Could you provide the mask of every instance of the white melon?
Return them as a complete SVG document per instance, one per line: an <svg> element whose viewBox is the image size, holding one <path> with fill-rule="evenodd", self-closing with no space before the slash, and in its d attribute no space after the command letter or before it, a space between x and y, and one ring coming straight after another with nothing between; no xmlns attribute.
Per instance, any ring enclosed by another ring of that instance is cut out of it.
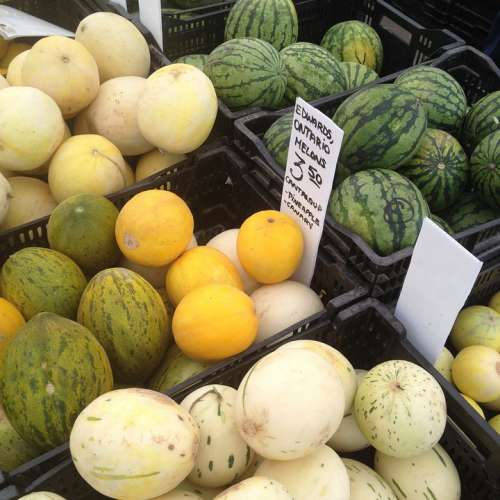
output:
<svg viewBox="0 0 500 500"><path fill-rule="evenodd" d="M451 352L445 347L444 347L434 364L435 369L440 372L443 377L451 383L452 379L451 368L454 358Z"/></svg>
<svg viewBox="0 0 500 500"><path fill-rule="evenodd" d="M22 69L26 58L28 54L29 50L25 50L16 56L9 64L6 77L8 82L13 86L23 86L22 75Z"/></svg>
<svg viewBox="0 0 500 500"><path fill-rule="evenodd" d="M254 476L254 477L244 480L232 486L215 497L214 500L295 500L290 494L284 486L275 480L270 479L266 477Z"/></svg>
<svg viewBox="0 0 500 500"><path fill-rule="evenodd" d="M350 485L350 500L398 500L391 488L381 476L371 468L360 462L352 459L344 458L342 460L346 468L349 477Z"/></svg>
<svg viewBox="0 0 500 500"><path fill-rule="evenodd" d="M136 180L138 182L156 173L164 170L176 165L187 158L185 154L172 154L164 152L158 149L155 149L143 155L138 161L136 169Z"/></svg>
<svg viewBox="0 0 500 500"><path fill-rule="evenodd" d="M353 414L345 415L339 427L335 433L327 443L331 448L340 453L351 452L355 452L369 447L371 445L360 430Z"/></svg>

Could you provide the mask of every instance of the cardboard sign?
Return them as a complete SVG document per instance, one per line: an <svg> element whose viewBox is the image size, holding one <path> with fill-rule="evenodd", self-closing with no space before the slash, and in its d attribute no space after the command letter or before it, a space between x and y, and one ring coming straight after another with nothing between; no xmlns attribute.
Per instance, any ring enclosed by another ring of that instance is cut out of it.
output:
<svg viewBox="0 0 500 500"><path fill-rule="evenodd" d="M428 218L425 218L415 246L410 264L396 308L395 315L403 324L407 331L409 341L420 351L431 364L435 362L442 350L456 318L472 289L483 263L465 249L453 238Z"/></svg>
<svg viewBox="0 0 500 500"><path fill-rule="evenodd" d="M300 224L304 237L304 253L301 265L295 274L293 279L309 285L313 276L319 244L323 230L324 221L328 205L343 135L342 129L335 125L332 120L300 98L296 99L293 122L281 201L281 211L292 216Z"/></svg>
<svg viewBox="0 0 500 500"><path fill-rule="evenodd" d="M163 34L162 19L161 0L139 0L139 16L141 22L151 33L160 47L163 48Z"/></svg>

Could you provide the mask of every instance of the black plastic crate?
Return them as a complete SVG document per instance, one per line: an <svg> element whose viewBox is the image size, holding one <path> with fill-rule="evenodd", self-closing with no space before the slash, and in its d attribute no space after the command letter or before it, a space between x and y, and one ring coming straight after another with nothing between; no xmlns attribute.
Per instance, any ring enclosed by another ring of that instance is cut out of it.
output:
<svg viewBox="0 0 500 500"><path fill-rule="evenodd" d="M196 387L217 383L237 387L247 371L256 361L290 340L290 335L294 332L293 339L312 339L326 342L343 352L357 368L369 369L379 363L389 359L407 359L415 362L412 347L404 340L405 334L403 327L381 303L372 299L368 299L340 312L332 322L326 320L302 330L280 334L264 345L254 347L241 356L230 366L214 374L202 374L196 377ZM499 491L494 489L493 478L489 473L484 457L455 424L455 407L451 404L445 432L440 442L451 456L457 467L462 485L462 500L498 500ZM80 478L73 465L70 458L66 459L20 490L12 486L0 492L1 497L10 500L20 494L40 490L53 491L72 499L99 499L104 498L95 492ZM362 451L358 454L347 454L362 461L370 460L372 453ZM195 388L191 386L184 391L177 392L174 398L179 401Z"/></svg>
<svg viewBox="0 0 500 500"><path fill-rule="evenodd" d="M327 215L326 231L338 252L333 257L341 260L357 271L369 285L371 295L385 301L389 301L398 296L412 255L412 246L388 256L380 256L358 236L334 221ZM234 144L249 160L253 175L263 186L277 197L281 194L284 171L272 157L262 141L262 137L269 127L284 113L293 111L293 106L285 110L277 112L261 112L241 118L235 124ZM472 47L464 46L452 50L433 61L424 63L445 70L455 77L463 86L469 103L473 103L486 94L500 89L500 70L491 59ZM500 218L485 224L471 228L456 235L457 240L470 251L483 260L491 259L500 254ZM333 116L336 109L350 94L345 93L338 96L322 98L313 104L328 116ZM397 77L399 73L384 78L371 84L390 83Z"/></svg>

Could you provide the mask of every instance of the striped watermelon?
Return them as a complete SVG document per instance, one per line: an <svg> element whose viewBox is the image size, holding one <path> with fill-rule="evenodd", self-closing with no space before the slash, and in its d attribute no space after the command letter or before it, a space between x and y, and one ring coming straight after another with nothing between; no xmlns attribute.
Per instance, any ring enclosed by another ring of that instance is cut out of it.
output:
<svg viewBox="0 0 500 500"><path fill-rule="evenodd" d="M474 150L470 159L471 177L472 184L479 197L494 210L500 210L500 128L498 130L484 137Z"/></svg>
<svg viewBox="0 0 500 500"><path fill-rule="evenodd" d="M40 313L23 326L7 347L1 383L2 399L5 411L11 423L24 440L42 450L48 450L67 441L74 422L79 413L92 401L100 395L111 390L113 386L113 379L109 361L103 348L90 331L77 323L52 313Z"/></svg>
<svg viewBox="0 0 500 500"><path fill-rule="evenodd" d="M379 77L375 71L368 67L364 65L358 63L352 62L341 62L341 65L344 71L346 78L347 90L355 89L368 84L378 79Z"/></svg>
<svg viewBox="0 0 500 500"><path fill-rule="evenodd" d="M329 51L338 59L345 62L355 62L367 66L379 74L381 70L383 61L383 50L382 43L379 36L375 30L367 24L360 21L352 20L336 24L328 30L321 41L321 45Z"/></svg>
<svg viewBox="0 0 500 500"><path fill-rule="evenodd" d="M451 227L445 220L438 216L434 214L430 214L430 219L435 223L442 229L448 233L448 234L453 235L454 233L453 229Z"/></svg>
<svg viewBox="0 0 500 500"><path fill-rule="evenodd" d="M164 357L170 337L166 308L159 294L149 283L136 273L124 268L112 268L100 272L91 279L82 296L78 311L78 322L91 330L107 352L117 383L132 384L142 383L148 379Z"/></svg>
<svg viewBox="0 0 500 500"><path fill-rule="evenodd" d="M479 142L485 137L496 130L500 129L500 90L485 96L475 103L467 114L463 125L462 132L463 143L468 150L472 151Z"/></svg>
<svg viewBox="0 0 500 500"><path fill-rule="evenodd" d="M264 144L269 151L271 155L278 164L285 169L287 161L289 143L291 134L293 119L293 113L287 113L274 122L264 135L263 140Z"/></svg>
<svg viewBox="0 0 500 500"><path fill-rule="evenodd" d="M359 91L344 101L339 107L333 117L333 121L344 130L344 137L340 156L340 160L344 167L353 172L370 168L384 168L393 169L404 163L413 156L418 147L426 129L426 116L424 108L412 94L394 85L386 84L371 86Z"/></svg>
<svg viewBox="0 0 500 500"><path fill-rule="evenodd" d="M329 211L333 219L361 237L367 243L380 255L389 255L415 243L424 218L430 215L428 205L417 187L406 178L391 170L379 169L372 169L353 174L343 181L341 185L333 191L330 202Z"/></svg>
<svg viewBox="0 0 500 500"><path fill-rule="evenodd" d="M396 79L395 84L415 95L423 105L427 113L429 127L440 129L453 133L458 132L466 113L467 103L465 94L460 84L449 74L438 68L423 66L419 66L407 70Z"/></svg>
<svg viewBox="0 0 500 500"><path fill-rule="evenodd" d="M265 41L252 38L239 38L225 42L212 51L207 60L204 70L211 80L219 97L230 107L235 108L258 106L273 108L279 105L284 95L286 87L286 72L279 54L274 47Z"/></svg>
<svg viewBox="0 0 500 500"><path fill-rule="evenodd" d="M278 51L285 47L296 42L298 37L298 20L295 6L291 0L237 0L231 9L225 25L225 41L237 38L258 38L269 43Z"/></svg>
<svg viewBox="0 0 500 500"><path fill-rule="evenodd" d="M59 252L43 248L33 247L20 250L9 257L3 266L0 275L0 286L2 296L17 307L27 321L40 312L52 312L71 319L75 318L80 298L87 284L87 280L81 270L73 260Z"/></svg>
<svg viewBox="0 0 500 500"><path fill-rule="evenodd" d="M180 57L173 62L176 63L181 63L193 65L202 71L204 71L204 67L208 58L208 54L191 54L184 56Z"/></svg>
<svg viewBox="0 0 500 500"><path fill-rule="evenodd" d="M397 171L411 180L421 191L428 203L431 210L436 212L444 210L456 201L467 186L469 174L468 159L459 142L451 135L444 131L428 128L415 155Z"/></svg>
<svg viewBox="0 0 500 500"><path fill-rule="evenodd" d="M333 95L343 92L347 87L346 76L339 62L325 49L312 43L300 42L287 47L279 52L287 73L287 85L285 93L286 99L291 103L295 102L296 96L308 101L320 98L324 96Z"/></svg>

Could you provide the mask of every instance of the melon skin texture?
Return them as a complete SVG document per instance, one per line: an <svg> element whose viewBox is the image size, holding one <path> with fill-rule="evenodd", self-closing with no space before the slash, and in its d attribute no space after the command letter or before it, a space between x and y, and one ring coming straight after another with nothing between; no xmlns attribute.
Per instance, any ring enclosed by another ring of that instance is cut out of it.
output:
<svg viewBox="0 0 500 500"><path fill-rule="evenodd" d="M6 78L10 85L15 86L23 86L22 77L22 70L24 63L29 51L25 50L16 56L10 63L8 67Z"/></svg>
<svg viewBox="0 0 500 500"><path fill-rule="evenodd" d="M21 76L23 85L38 88L54 99L60 108L65 118L71 118L93 101L97 95L99 87L99 75L97 65L91 54L83 45L76 41L62 36L50 36L41 39L33 45L25 59L22 69Z"/></svg>
<svg viewBox="0 0 500 500"><path fill-rule="evenodd" d="M231 387L220 385L212 385L199 388L184 399L181 404L190 414L197 423L200 431L200 445L194 467L188 478L192 483L211 488L227 486L239 478L250 464L254 454L239 434L234 417L234 405L237 395L237 391Z"/></svg>
<svg viewBox="0 0 500 500"><path fill-rule="evenodd" d="M442 389L434 378L427 372L416 364L400 360L392 360L380 364L371 369L366 375L357 390L354 405L354 414L359 427L367 440L378 450L389 455L402 458L415 456L432 448L440 439L444 431L446 423L446 402Z"/></svg>
<svg viewBox="0 0 500 500"><path fill-rule="evenodd" d="M22 171L31 170L39 167L49 159L62 141L64 134L64 120L56 103L47 95L35 88L21 87L10 87L0 91L0 143L2 147L0 151L0 164L3 168L14 171Z"/></svg>
<svg viewBox="0 0 500 500"><path fill-rule="evenodd" d="M187 411L167 396L150 390L132 388L112 391L96 399L83 410L76 420L70 438L70 450L76 468L82 477L95 489L104 495L125 500L144 500L157 497L170 491L185 479L193 467L199 444L199 433L196 423Z"/></svg>
<svg viewBox="0 0 500 500"><path fill-rule="evenodd" d="M187 158L187 156L183 154L175 154L167 153L158 149L155 149L147 153L140 158L137 164L135 173L137 182L141 181L146 178L158 172L160 172L176 165Z"/></svg>
<svg viewBox="0 0 500 500"><path fill-rule="evenodd" d="M218 494L222 492L222 488L207 488L195 485L186 480L179 484L176 488L167 494L172 494L178 491L185 493L189 493L193 494L198 495L201 500L213 500ZM180 500L184 500L181 496Z"/></svg>
<svg viewBox="0 0 500 500"><path fill-rule="evenodd" d="M252 449L264 458L279 460L292 460L309 454L330 438L339 426L344 412L344 394L341 380L333 365L320 354L304 349L287 349L276 351L259 360L247 373L239 387L236 405L236 421L242 437Z"/></svg>
<svg viewBox="0 0 500 500"><path fill-rule="evenodd" d="M75 39L86 47L94 58L98 66L101 83L113 78L124 76L133 76L146 77L150 69L150 54L147 42L138 29L128 20L118 14L106 12L98 12L88 16L81 21L76 31Z"/></svg>
<svg viewBox="0 0 500 500"><path fill-rule="evenodd" d="M258 468L256 474L258 476L264 476L277 481L284 485L295 500L306 500L324 498L330 500L350 500L350 490L349 479L346 468L338 455L331 448L321 444L316 450L304 457L293 460L284 461L280 460L264 460Z"/></svg>
<svg viewBox="0 0 500 500"><path fill-rule="evenodd" d="M358 461L346 458L341 459L346 467L350 482L350 500L398 500L391 488L379 474L369 467Z"/></svg>
<svg viewBox="0 0 500 500"><path fill-rule="evenodd" d="M363 449L368 448L370 444L360 430L355 419L354 415L350 414L345 416L336 432L327 443L332 449L340 453L353 452L359 451Z"/></svg>
<svg viewBox="0 0 500 500"><path fill-rule="evenodd" d="M452 374L451 369L454 358L450 351L445 347L444 347L434 364L434 369L435 367L447 381L451 383L452 381Z"/></svg>
<svg viewBox="0 0 500 500"><path fill-rule="evenodd" d="M12 190L11 186L9 182L5 176L4 173L0 172L0 224L4 220L9 209Z"/></svg>
<svg viewBox="0 0 500 500"><path fill-rule="evenodd" d="M55 493L51 492L47 492L43 491L45 492L35 492L24 496L19 499L20 500L66 500L65 498Z"/></svg>
<svg viewBox="0 0 500 500"><path fill-rule="evenodd" d="M409 458L397 458L385 455L377 451L375 455L374 465L375 469L391 486L398 500L419 500L423 498L435 498L441 500L460 500L461 488L460 479L454 463L448 454L438 443L431 449L415 457Z"/></svg>
<svg viewBox="0 0 500 500"><path fill-rule="evenodd" d="M155 498L154 500L203 500L203 498L195 493L191 492L187 490L177 488L170 492Z"/></svg>
<svg viewBox="0 0 500 500"><path fill-rule="evenodd" d="M451 334L451 340L454 346L458 351L470 345L484 345L500 352L500 314L492 308L479 305L464 308L459 314L453 326Z"/></svg>
<svg viewBox="0 0 500 500"><path fill-rule="evenodd" d="M193 66L185 64L172 64L158 70L148 78L145 89L139 100L138 111L138 123L141 132L148 142L165 151L174 154L183 154L193 151L203 144L208 137L212 129L216 118L218 102L214 88L210 80L204 73Z"/></svg>
<svg viewBox="0 0 500 500"><path fill-rule="evenodd" d="M238 483L232 486L215 497L214 500L252 500L256 499L263 500L294 500L285 487L277 481L264 477L258 476L254 476Z"/></svg>

